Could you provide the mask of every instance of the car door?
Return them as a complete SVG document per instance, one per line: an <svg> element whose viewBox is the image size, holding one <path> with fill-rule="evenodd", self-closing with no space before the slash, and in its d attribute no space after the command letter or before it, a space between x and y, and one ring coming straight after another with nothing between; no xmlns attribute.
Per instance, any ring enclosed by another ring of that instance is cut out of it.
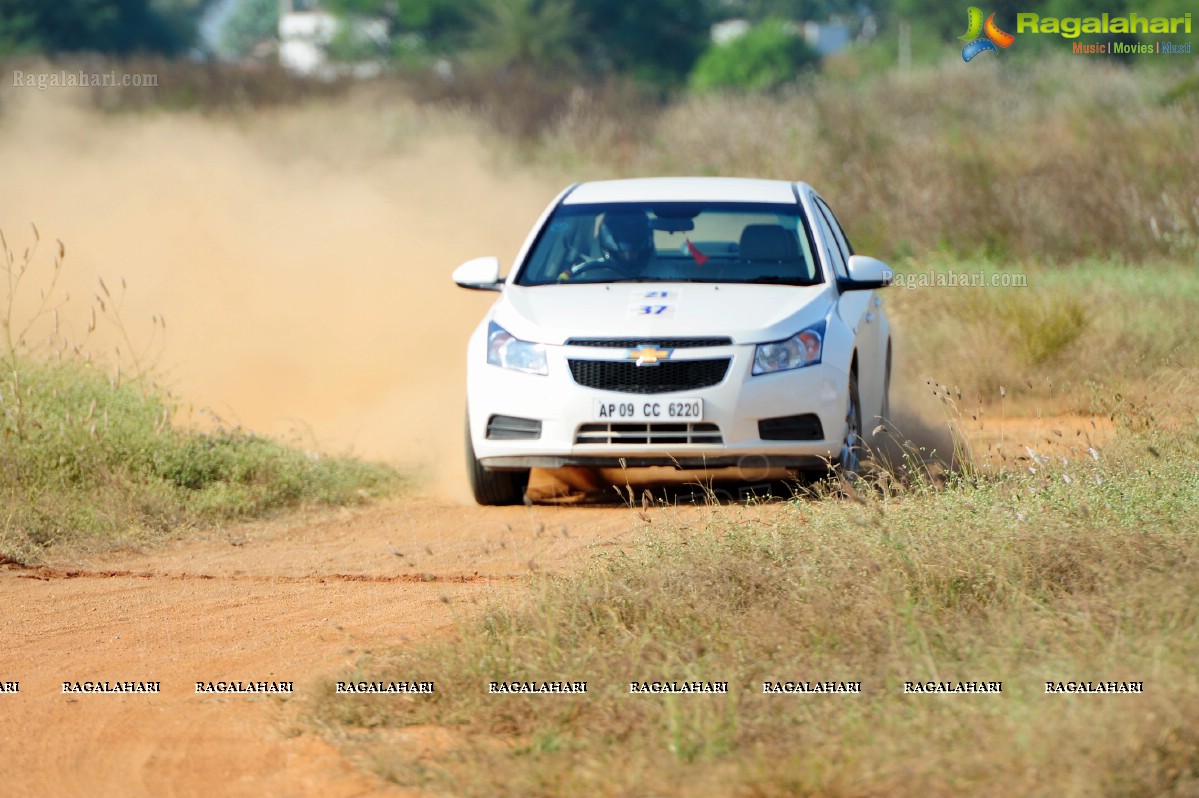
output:
<svg viewBox="0 0 1199 798"><path fill-rule="evenodd" d="M862 406L864 431L868 437L882 410L882 398L885 385L885 325L881 311L881 300L874 291L849 291L841 293L838 303L838 311L844 321L854 332L859 365L858 378L860 399ZM853 250L841 226L832 211L820 196L814 194L813 199L818 212L818 226L824 235L838 278L847 276L846 264Z"/></svg>

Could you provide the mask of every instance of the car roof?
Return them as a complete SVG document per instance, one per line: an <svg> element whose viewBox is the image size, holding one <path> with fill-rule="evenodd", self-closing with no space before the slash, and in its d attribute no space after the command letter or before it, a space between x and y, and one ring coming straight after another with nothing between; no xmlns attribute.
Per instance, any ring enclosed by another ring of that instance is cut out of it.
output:
<svg viewBox="0 0 1199 798"><path fill-rule="evenodd" d="M578 184L562 202L566 205L621 202L713 201L721 202L751 202L796 204L796 188L801 186L788 181L741 178L709 177L658 177L600 181Z"/></svg>

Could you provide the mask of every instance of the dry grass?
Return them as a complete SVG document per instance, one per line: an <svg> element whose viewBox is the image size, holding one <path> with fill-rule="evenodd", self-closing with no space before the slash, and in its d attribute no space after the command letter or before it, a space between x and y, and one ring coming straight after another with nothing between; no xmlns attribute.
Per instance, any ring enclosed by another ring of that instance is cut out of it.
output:
<svg viewBox="0 0 1199 798"><path fill-rule="evenodd" d="M1199 584L1194 566L1199 556L1193 509L1199 501L1199 436L1138 432L1125 425L1118 441L1094 459L1044 459L1034 473L1013 470L983 481L952 480L943 490L917 486L897 496L864 493L855 500L804 500L765 514L726 506L695 513L657 510L641 544L626 552L599 556L583 576L539 581L527 602L464 620L460 639L362 661L355 678L435 678L438 693L426 702L325 695L316 708L317 722L353 738L391 779L467 795L1106 795L1193 794L1199 787L1199 688L1191 666L1199 651ZM584 697L495 697L484 692L490 679L588 680ZM388 742L387 728L432 724L454 728L456 745L430 759ZM629 681L661 679L729 680L729 696L629 696ZM902 683L913 680L1003 680L1001 696L903 696ZM1138 696L1048 696L1045 681L1144 680L1146 693ZM862 695L763 696L763 680L862 681Z"/></svg>
<svg viewBox="0 0 1199 798"><path fill-rule="evenodd" d="M1139 260L1161 254L1194 254L1199 246L1199 185L1190 176L1199 171L1199 122L1195 104L1165 99L1180 78L1152 70L1135 71L1077 59L1047 60L1030 65L945 63L934 68L862 78L830 77L814 79L782 96L693 97L676 101L659 113L644 136L600 107L579 100L540 139L546 157L570 163L592 163L623 174L714 174L806 179L823 192L842 216L859 250L888 258L938 250L1066 260L1095 255Z"/></svg>
<svg viewBox="0 0 1199 798"><path fill-rule="evenodd" d="M1199 688L1191 664L1199 653L1196 515L1199 493L1195 347L1186 339L1186 308L1193 286L1175 266L1136 270L1094 261L1059 271L1031 270L1028 289L893 289L897 330L913 330L908 365L959 378L968 391L982 392L991 378L1006 388L987 398L933 383L961 445L981 430L984 407L990 431L1047 401L1092 413L1103 425L1044 431L1049 443L974 452L957 470L935 481L919 469L876 479L879 490L821 490L778 508L713 507L698 511L651 510L639 545L620 553L600 553L581 577L538 579L526 600L477 614L464 606L459 638L419 649L379 653L358 663L352 679L436 679L438 693L419 700L325 694L316 701L311 722L359 751L388 780L457 795L745 795L750 796L975 795L1086 796L1191 795L1199 791ZM588 680L587 696L489 697L484 684L490 680ZM729 696L646 696L628 695L628 682L655 679L728 680ZM763 696L762 680L862 681L862 696ZM1004 681L1002 696L904 696L903 681ZM1049 696L1045 681L1145 681L1146 693L1138 696ZM436 752L412 743L398 729L443 729ZM1118 391L1120 384L1154 387L1146 397ZM911 465L927 454L899 446Z"/></svg>
<svg viewBox="0 0 1199 798"><path fill-rule="evenodd" d="M1030 62L943 63L902 73L859 75L847 70L808 77L778 95L660 95L623 82L586 85L520 72L461 71L449 79L430 74L395 76L365 87L387 108L417 103L481 119L484 130L532 160L567 169L579 177L660 174L744 175L808 180L832 200L860 250L891 259L932 252L1070 261L1094 256L1137 262L1165 256L1193 257L1199 250L1199 185L1190 176L1199 171L1199 111L1192 75L1160 69L1135 70L1067 56ZM343 103L348 86L298 80L275 68L241 69L170 62L138 61L90 68L159 74L158 89L101 89L92 93L95 106L112 110L183 109L250 111L275 105L314 102Z"/></svg>
<svg viewBox="0 0 1199 798"><path fill-rule="evenodd" d="M1007 272L1026 276L1028 285L1022 288L891 287L885 295L896 342L898 380L922 384L925 377L950 387L961 396L960 409L997 409L1004 389L1009 413L1020 415L1061 412L1108 414L1111 396L1151 394L1159 402L1176 391L1179 380L1199 369L1199 348L1184 321L1199 298L1199 285L1187 264L1155 263L1133 267L1119 262L1081 261L1068 266L1050 266L1033 262L1005 264L991 259L958 260L936 256L905 261L897 270L902 277L953 272L969 274Z"/></svg>
<svg viewBox="0 0 1199 798"><path fill-rule="evenodd" d="M146 56L110 63L80 61L65 67L101 71L115 70L120 74L151 74L157 78L157 86L128 86L94 87L90 89L90 101L95 108L108 112L185 111L240 113L317 101L329 101L346 96L351 84L348 79L319 81L301 78L289 73L276 63L264 63L241 66L216 62L194 63L189 61Z"/></svg>
<svg viewBox="0 0 1199 798"><path fill-rule="evenodd" d="M419 649L381 653L359 662L353 678L436 679L438 694L419 701L323 694L313 707L312 723L356 748L389 780L456 795L1134 796L1199 794L1199 687L1191 666L1199 652L1196 515L1199 498L1194 392L1199 361L1186 321L1199 298L1189 261L1199 243L1195 108L1163 102L1162 74L1111 70L1095 63L1032 66L945 66L904 76L817 80L781 98L689 98L669 105L642 127L630 125L583 90L535 136L538 158L591 174L734 174L809 179L834 201L861 250L892 257L903 272L1022 271L1029 287L1016 289L889 289L901 376L933 385L960 433L971 434L969 415L1031 414L1040 410L1094 414L1115 432L1028 452L984 453L940 483L905 475L883 490L851 492L851 499L811 496L765 513L727 506L688 513L653 509L641 544L621 553L600 553L585 574L567 579L539 579L523 603L464 613L459 638ZM484 691L488 680L588 680L586 697L494 697ZM762 680L861 680L861 696L763 697ZM630 680L728 680L729 696L629 696ZM1001 696L904 696L903 681L1003 680ZM1045 681L1144 680L1147 693L1136 696L1048 696ZM436 751L408 744L397 729L448 729Z"/></svg>

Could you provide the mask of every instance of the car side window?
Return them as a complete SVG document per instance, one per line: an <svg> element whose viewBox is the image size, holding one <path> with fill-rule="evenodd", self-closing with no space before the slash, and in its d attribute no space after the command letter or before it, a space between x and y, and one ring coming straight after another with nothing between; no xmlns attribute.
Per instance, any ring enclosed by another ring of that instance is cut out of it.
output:
<svg viewBox="0 0 1199 798"><path fill-rule="evenodd" d="M823 240L836 276L843 279L848 277L845 258L823 210L819 206L816 215L817 227Z"/></svg>
<svg viewBox="0 0 1199 798"><path fill-rule="evenodd" d="M816 197L816 203L821 211L826 217L841 250L843 258L847 260L850 256L855 253L842 227L834 214L822 198Z"/></svg>

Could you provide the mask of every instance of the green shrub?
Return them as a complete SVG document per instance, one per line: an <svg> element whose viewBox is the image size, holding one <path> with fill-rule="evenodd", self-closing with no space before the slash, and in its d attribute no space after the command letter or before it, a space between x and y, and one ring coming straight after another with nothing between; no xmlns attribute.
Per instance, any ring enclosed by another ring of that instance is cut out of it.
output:
<svg viewBox="0 0 1199 798"><path fill-rule="evenodd" d="M0 509L0 557L23 562L35 561L47 546L68 545L102 548L167 534L183 526L255 516L308 502L338 505L354 503L390 492L401 484L400 474L388 467L309 453L245 431L226 428L204 433L178 429L171 424L172 407L160 391L139 380L121 382L82 362L50 363L21 358L0 383Z"/></svg>
<svg viewBox="0 0 1199 798"><path fill-rule="evenodd" d="M756 26L737 38L721 44L712 44L699 59L691 74L690 81L692 88L701 91L721 89L757 91L774 89L794 80L798 73L818 63L819 57L803 38L789 28L788 23L778 20L769 20Z"/></svg>

